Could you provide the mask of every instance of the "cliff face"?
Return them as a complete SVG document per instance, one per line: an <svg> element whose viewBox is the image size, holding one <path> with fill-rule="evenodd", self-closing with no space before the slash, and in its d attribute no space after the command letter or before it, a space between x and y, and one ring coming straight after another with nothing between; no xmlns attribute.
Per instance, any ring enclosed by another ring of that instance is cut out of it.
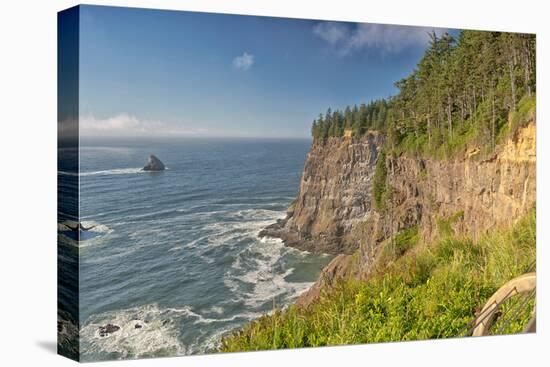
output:
<svg viewBox="0 0 550 367"><path fill-rule="evenodd" d="M359 243L350 237L355 224L366 220L370 215L372 210L371 199L372 179L377 158L385 140L381 134L374 132L360 138L329 138L325 140L315 140L308 155L302 176L299 193L288 211L287 218L261 232L260 235L268 235L282 238L287 245L310 251L329 253L334 254L351 253L358 249Z"/></svg>
<svg viewBox="0 0 550 367"><path fill-rule="evenodd" d="M279 237L288 245L302 249L339 255L323 271L317 283L297 301L299 305L306 306L317 298L321 289L332 284L338 277L367 277L383 242L405 229L417 226L422 241L430 241L441 233L441 222L448 218L454 218L446 224L455 233L477 238L493 228L512 224L528 212L536 202L536 136L534 115L529 123L506 141L496 147L490 155L480 153L477 148L451 159L418 158L404 154L399 156L388 155L385 162L387 171L386 186L391 193L383 210L375 210L372 197L372 184L377 159L384 145L384 136L375 132L361 138L346 137L315 141L307 158L298 195L288 211L287 218L267 228L260 234Z"/></svg>
<svg viewBox="0 0 550 367"><path fill-rule="evenodd" d="M353 238L360 239L360 266L362 274L368 274L380 243L390 238L400 231L417 225L422 241L429 241L440 235L442 219L455 217L449 224L455 234L462 234L475 239L496 227L510 225L529 211L536 201L536 137L534 119L525 127L520 129L515 135L499 146L489 156L481 156L478 150L471 150L462 156L449 160L423 159L406 156L388 157L386 164L388 173L387 184L392 193L383 212L373 211L367 220L352 229Z"/></svg>

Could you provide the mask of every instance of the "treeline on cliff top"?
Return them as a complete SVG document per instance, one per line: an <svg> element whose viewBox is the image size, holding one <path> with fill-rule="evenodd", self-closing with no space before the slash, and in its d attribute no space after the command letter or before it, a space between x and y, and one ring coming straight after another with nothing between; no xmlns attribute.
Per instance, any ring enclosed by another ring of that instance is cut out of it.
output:
<svg viewBox="0 0 550 367"><path fill-rule="evenodd" d="M395 96L356 106L348 106L343 111L330 109L313 121L312 136L317 139L347 135L361 136L371 129L384 131L392 148L410 151L435 151L442 149L448 151L475 139L479 145L494 146L505 131L515 128L514 123L521 119L514 115L527 113L534 107L536 87L535 46L535 35L478 31L462 31L456 39L448 33L438 36L432 31L429 45L423 57L409 76L395 83L399 91Z"/></svg>

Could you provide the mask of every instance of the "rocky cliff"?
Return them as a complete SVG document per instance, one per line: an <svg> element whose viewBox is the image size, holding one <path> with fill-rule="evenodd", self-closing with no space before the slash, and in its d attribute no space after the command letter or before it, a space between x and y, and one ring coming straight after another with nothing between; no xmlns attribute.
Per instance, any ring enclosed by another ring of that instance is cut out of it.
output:
<svg viewBox="0 0 550 367"><path fill-rule="evenodd" d="M368 274L378 251L379 244L403 230L417 225L421 241L428 242L434 239L447 229L454 233L471 237L474 241L489 230L499 227L510 225L523 216L533 207L536 201L536 135L534 118L522 128L488 154L483 154L476 148L472 148L465 153L452 159L417 158L406 155L388 156L385 163L388 174L386 184L390 194L383 210L375 211L360 225L353 228L351 237L360 239L360 268L362 274Z"/></svg>
<svg viewBox="0 0 550 367"><path fill-rule="evenodd" d="M369 217L372 210L371 195L374 167L384 142L383 134L372 132L361 138L341 137L314 140L306 161L298 194L288 211L286 219L280 221L260 233L261 236L281 237L287 245L310 251L334 254L353 253L360 244L349 236L356 224L364 221Z"/></svg>
<svg viewBox="0 0 550 367"><path fill-rule="evenodd" d="M279 237L288 245L311 251L339 254L323 271L318 282L297 301L304 307L317 297L322 287L332 284L336 278L354 276L367 277L383 243L405 229L416 227L423 242L432 240L442 233L442 223L455 233L477 238L493 228L511 224L528 212L536 203L536 139L534 112L528 122L513 135L500 144L489 155L473 147L451 159L440 159L388 154L384 162L387 174L385 181L387 196L383 208L373 208L372 188L376 162L384 146L384 136L378 133L371 133L361 138L345 137L314 141L306 162L298 195L289 209L287 218L264 230L261 234Z"/></svg>

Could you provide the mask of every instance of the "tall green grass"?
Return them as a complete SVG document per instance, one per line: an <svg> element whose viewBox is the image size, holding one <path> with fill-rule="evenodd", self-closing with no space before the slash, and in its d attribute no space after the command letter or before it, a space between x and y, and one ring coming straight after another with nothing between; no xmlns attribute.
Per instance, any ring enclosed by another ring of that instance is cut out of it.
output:
<svg viewBox="0 0 550 367"><path fill-rule="evenodd" d="M440 240L428 245L420 244L384 266L379 267L366 281L348 280L338 283L330 290L322 294L321 299L307 310L292 306L284 310L278 310L246 325L243 329L224 338L220 350L225 352L395 341L455 337L460 334L491 295L505 282L526 272L535 260L535 213L533 209L527 216L510 228L491 232L477 242L449 233ZM529 316L528 311L503 332L508 333L519 332ZM415 228L395 239L402 244L416 242L417 233Z"/></svg>

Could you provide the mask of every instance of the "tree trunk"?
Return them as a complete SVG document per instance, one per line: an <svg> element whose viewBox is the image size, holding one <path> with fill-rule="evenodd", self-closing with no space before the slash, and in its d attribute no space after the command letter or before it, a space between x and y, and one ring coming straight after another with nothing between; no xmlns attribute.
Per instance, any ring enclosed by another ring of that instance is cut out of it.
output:
<svg viewBox="0 0 550 367"><path fill-rule="evenodd" d="M492 93L492 133L491 131L492 138L491 136L492 142L492 146L495 146L495 134L496 126L495 105L495 99L494 90Z"/></svg>
<svg viewBox="0 0 550 367"><path fill-rule="evenodd" d="M525 63L524 72L525 84L529 98L531 95L531 88L529 84L530 75L529 58L528 53L526 53L525 56Z"/></svg>
<svg viewBox="0 0 550 367"><path fill-rule="evenodd" d="M431 110L427 117L427 121L428 139L428 145L430 149L431 147Z"/></svg>
<svg viewBox="0 0 550 367"><path fill-rule="evenodd" d="M461 98L461 125L465 124L464 123L465 115L465 104L464 99L465 101L465 95L463 94Z"/></svg>
<svg viewBox="0 0 550 367"><path fill-rule="evenodd" d="M515 91L515 86L514 69L514 65L512 59L510 59L508 65L509 63L509 74L511 86L511 111L515 111L516 110Z"/></svg>
<svg viewBox="0 0 550 367"><path fill-rule="evenodd" d="M473 87L473 107L474 123L476 122L477 103L476 98L476 89L474 85Z"/></svg>
<svg viewBox="0 0 550 367"><path fill-rule="evenodd" d="M524 53L523 51L525 61L524 72L525 84L529 98L531 95L531 86L529 85L530 73L530 69L531 69L530 65L531 59L530 55L529 42L528 38L524 38L523 44L524 48Z"/></svg>
<svg viewBox="0 0 550 367"><path fill-rule="evenodd" d="M451 105L451 98L449 93L448 95L447 101L448 103L447 112L447 116L449 133L449 137L452 137L452 124Z"/></svg>

